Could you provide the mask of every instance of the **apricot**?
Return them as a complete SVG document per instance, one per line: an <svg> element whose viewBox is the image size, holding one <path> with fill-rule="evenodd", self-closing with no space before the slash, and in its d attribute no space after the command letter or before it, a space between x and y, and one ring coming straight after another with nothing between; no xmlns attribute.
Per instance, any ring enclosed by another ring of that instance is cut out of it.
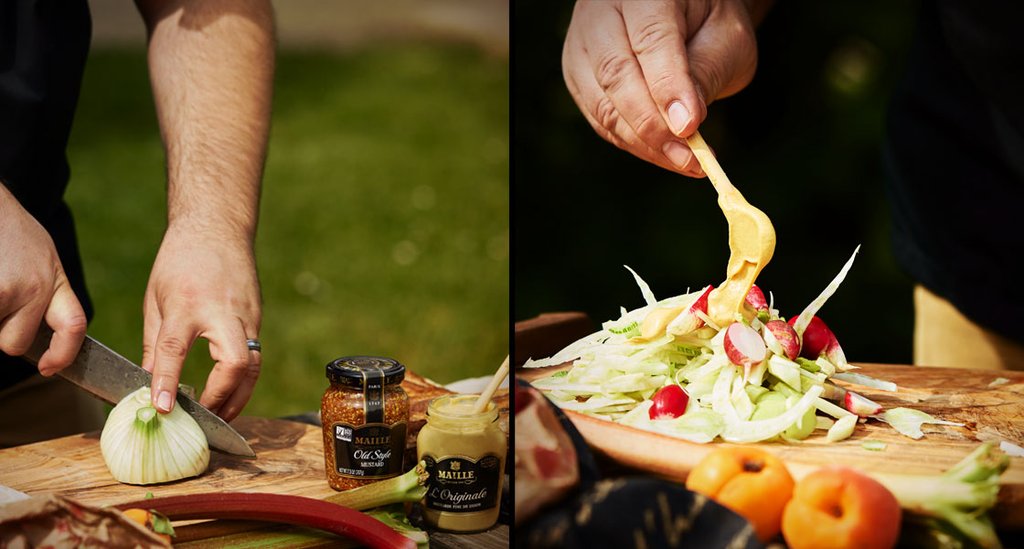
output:
<svg viewBox="0 0 1024 549"><path fill-rule="evenodd" d="M759 539L766 543L779 534L783 511L793 492L794 482L783 462L770 453L755 448L741 447L723 447L712 452L703 458L687 477L686 488L705 495L747 519L752 525Z"/></svg>
<svg viewBox="0 0 1024 549"><path fill-rule="evenodd" d="M796 483L792 498L785 508L782 520L782 531L789 549L814 549L826 547L834 549L856 548L861 549L892 548L898 540L901 520L901 507L891 492L874 479L853 469L839 466L828 466L813 472Z"/></svg>

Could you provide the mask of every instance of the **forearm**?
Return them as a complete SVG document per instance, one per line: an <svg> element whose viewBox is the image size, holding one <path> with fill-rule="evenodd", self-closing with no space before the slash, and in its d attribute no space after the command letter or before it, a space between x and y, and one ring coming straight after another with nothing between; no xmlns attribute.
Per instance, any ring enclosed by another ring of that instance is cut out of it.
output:
<svg viewBox="0 0 1024 549"><path fill-rule="evenodd" d="M269 1L244 0L158 1L141 0L137 3L149 30L149 61L151 81L162 138L166 150L168 189L168 231L183 227L251 245L254 238L259 205L259 191L267 145L274 61L273 18Z"/></svg>

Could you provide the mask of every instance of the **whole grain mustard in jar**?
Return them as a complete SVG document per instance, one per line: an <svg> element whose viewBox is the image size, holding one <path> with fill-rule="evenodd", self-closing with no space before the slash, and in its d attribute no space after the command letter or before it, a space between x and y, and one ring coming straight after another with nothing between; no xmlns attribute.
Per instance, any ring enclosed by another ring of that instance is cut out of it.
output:
<svg viewBox="0 0 1024 549"><path fill-rule="evenodd" d="M400 384L404 377L405 367L394 359L368 356L352 356L337 359L326 365L326 374L331 386L323 394L321 409L321 420L323 427L325 466L328 482L335 490L346 490L402 474L409 410L408 397Z"/></svg>
<svg viewBox="0 0 1024 549"><path fill-rule="evenodd" d="M473 409L477 399L477 395L451 395L436 398L428 405L427 422L417 436L417 453L419 461L425 461L429 478L424 503L424 515L429 524L441 530L456 532L475 532L485 530L494 525L498 517L507 446L506 436L498 425L498 410L492 401L482 413L475 413Z"/></svg>

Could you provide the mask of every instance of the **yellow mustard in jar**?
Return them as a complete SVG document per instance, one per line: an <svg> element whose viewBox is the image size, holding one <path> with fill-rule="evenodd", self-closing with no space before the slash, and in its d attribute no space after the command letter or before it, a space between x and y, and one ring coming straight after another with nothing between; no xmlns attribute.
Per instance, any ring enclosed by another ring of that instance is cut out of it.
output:
<svg viewBox="0 0 1024 549"><path fill-rule="evenodd" d="M450 395L434 399L428 406L427 423L417 435L417 459L425 462L429 477L424 504L424 516L430 525L440 530L455 532L476 532L485 530L494 525L498 518L507 447L506 437L498 425L498 410L492 401L483 412L475 413L473 409L477 399L477 395Z"/></svg>
<svg viewBox="0 0 1024 549"><path fill-rule="evenodd" d="M402 474L409 410L408 397L400 385L405 375L405 366L390 358L366 356L353 356L336 359L327 365L326 373L331 385L325 392L321 404L321 420L323 427L325 466L328 482L336 490L346 490Z"/></svg>

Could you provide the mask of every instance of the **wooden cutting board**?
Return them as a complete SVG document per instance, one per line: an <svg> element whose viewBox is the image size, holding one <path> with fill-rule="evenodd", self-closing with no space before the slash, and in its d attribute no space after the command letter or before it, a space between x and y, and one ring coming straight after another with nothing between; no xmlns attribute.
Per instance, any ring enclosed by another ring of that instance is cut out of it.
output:
<svg viewBox="0 0 1024 549"><path fill-rule="evenodd" d="M158 497L217 491L254 491L322 498L335 493L327 484L324 468L322 432L319 427L283 420L248 417L240 417L231 423L250 443L257 456L254 460L212 451L209 471L198 477L158 485L136 486L118 483L110 474L100 452L98 431L38 443L0 450L0 483L32 495L60 493L86 504L107 505L142 499L148 491Z"/></svg>
<svg viewBox="0 0 1024 549"><path fill-rule="evenodd" d="M1024 373L983 371L859 363L860 373L895 382L900 389L893 393L837 382L874 400L886 408L902 406L924 411L939 419L965 423L964 427L924 425L924 438L916 440L903 436L885 424L872 420L858 426L852 438L836 443L826 443L818 430L807 440L796 443L760 443L755 445L779 456L786 462L794 476L799 478L823 465L842 464L868 471L926 474L940 474L973 450L981 441L1009 441L1024 447ZM705 454L724 443L698 444L625 426L574 412L566 412L581 434L598 453L626 466L673 479L683 479ZM1024 527L1024 458L1014 457L1002 477L999 504L992 516L999 527L1016 529ZM519 369L516 376L529 380L553 374L565 366L542 369ZM883 451L868 451L861 446L864 440L878 440L887 444ZM1008 383L991 385L999 377L1008 379Z"/></svg>
<svg viewBox="0 0 1024 549"><path fill-rule="evenodd" d="M99 444L99 432L71 436L38 443L0 450L0 483L31 495L59 493L86 504L116 504L144 498L148 491L158 497L217 491L253 491L321 498L337 493L326 483L321 427L286 420L250 417L239 417L231 425L249 441L257 456L254 460L212 451L209 469L198 477L159 485L135 486L118 483L110 474L103 460ZM443 386L407 370L402 386L409 397L410 415L405 466L410 467L415 457L416 434L425 423L427 405L433 398L452 393ZM499 409L500 425L507 434L509 398L507 390L501 389L493 398Z"/></svg>

